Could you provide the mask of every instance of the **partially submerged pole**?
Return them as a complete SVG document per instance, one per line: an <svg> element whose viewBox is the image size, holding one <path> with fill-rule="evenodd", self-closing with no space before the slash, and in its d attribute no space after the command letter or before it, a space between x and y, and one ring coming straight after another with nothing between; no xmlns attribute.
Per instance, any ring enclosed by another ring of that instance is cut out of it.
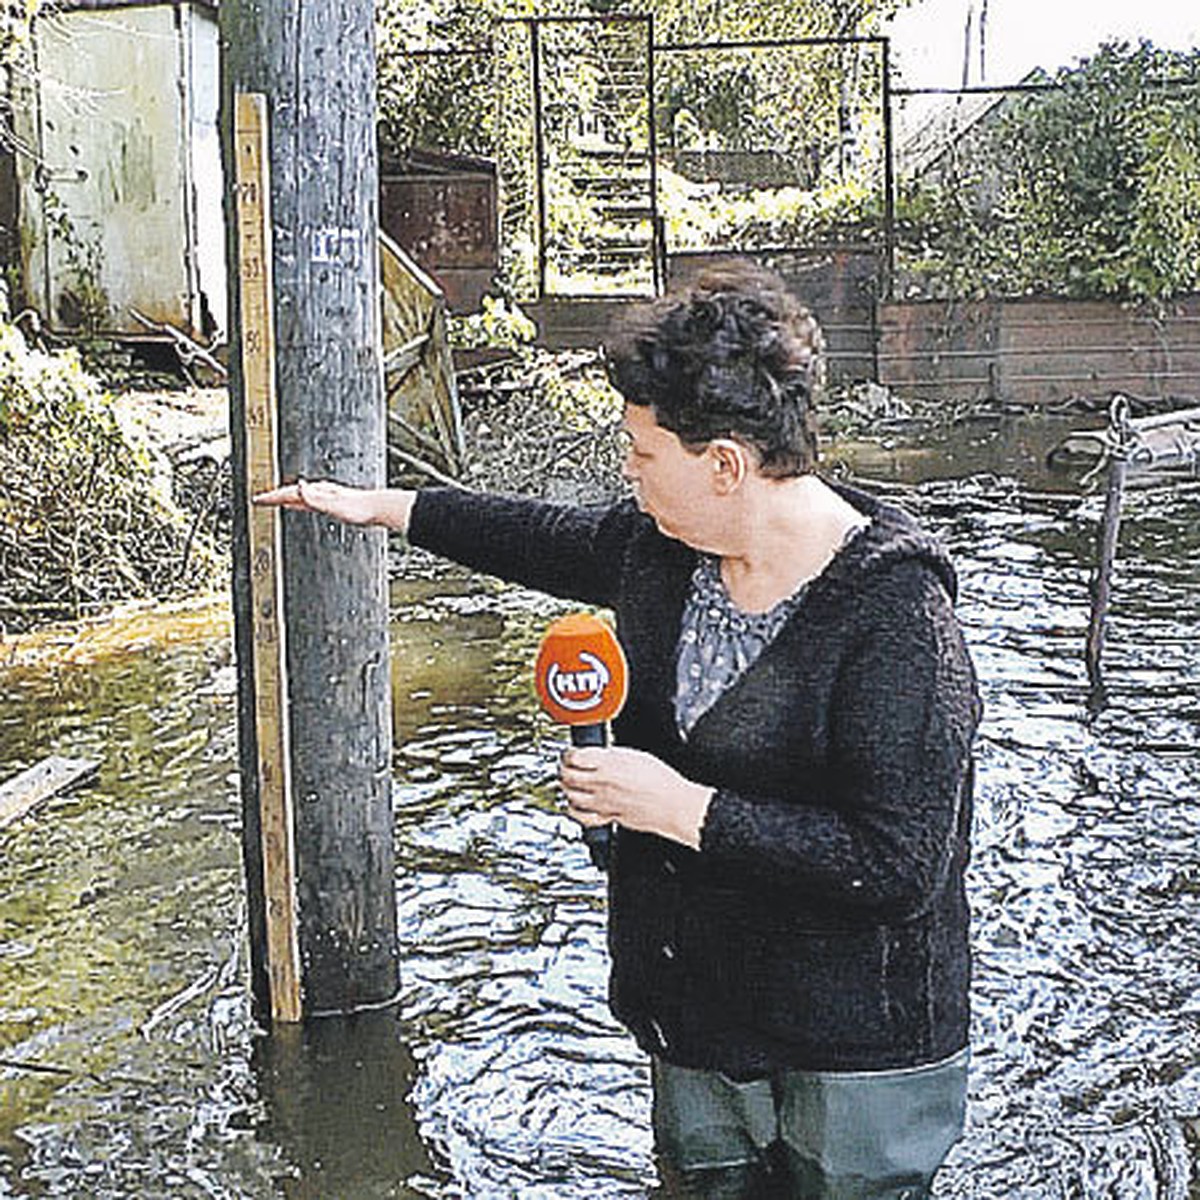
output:
<svg viewBox="0 0 1200 1200"><path fill-rule="evenodd" d="M297 5L275 0L232 0L221 5L223 141L231 264L239 264L232 144L233 97L246 92L264 95L269 128L280 477L329 477L357 485L380 485L385 479L386 431L380 362L373 6L355 0ZM283 516L283 583L301 976L304 1015L383 1003L395 994L398 981L391 793L391 727L387 637L386 534L345 527L307 512ZM243 810L243 847L250 913L253 991L260 1016L270 1011L253 674L253 587L246 522L246 414L238 287L231 286L231 430L235 461L234 606L240 689L239 722Z"/></svg>
<svg viewBox="0 0 1200 1200"><path fill-rule="evenodd" d="M1098 541L1097 564L1091 580L1091 609L1086 646L1086 665L1093 696L1098 697L1103 693L1102 666L1106 616L1111 594L1111 578L1119 531L1121 507L1131 438L1128 399L1119 395L1113 399L1110 409L1108 446L1109 462L1104 510Z"/></svg>

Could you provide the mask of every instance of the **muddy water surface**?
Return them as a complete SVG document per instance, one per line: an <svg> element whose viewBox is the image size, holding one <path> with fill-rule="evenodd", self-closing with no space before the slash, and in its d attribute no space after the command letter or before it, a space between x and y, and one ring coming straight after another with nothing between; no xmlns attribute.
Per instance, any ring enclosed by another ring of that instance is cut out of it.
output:
<svg viewBox="0 0 1200 1200"><path fill-rule="evenodd" d="M606 1013L602 883L556 800L552 774L560 739L535 710L527 668L553 606L538 596L474 579L424 576L395 587L397 890L404 963L402 1011L317 1023L290 1036L262 1037L251 1022L245 987L233 693L226 614L149 617L81 652L77 642L0 667L0 779L53 752L99 758L99 780L0 833L0 1197L636 1197L654 1192L647 1065ZM963 617L986 695L972 887L977 965L970 1127L939 1179L938 1196L1004 1200L1023 1197L1187 1198L1200 1190L1200 655L1200 493L1194 484L1140 488L1128 494L1110 627L1104 705L1092 706L1082 659L1099 499L1042 467L1045 446L1063 427L1031 423L963 426L927 449L858 447L851 463L940 532L956 555Z"/></svg>

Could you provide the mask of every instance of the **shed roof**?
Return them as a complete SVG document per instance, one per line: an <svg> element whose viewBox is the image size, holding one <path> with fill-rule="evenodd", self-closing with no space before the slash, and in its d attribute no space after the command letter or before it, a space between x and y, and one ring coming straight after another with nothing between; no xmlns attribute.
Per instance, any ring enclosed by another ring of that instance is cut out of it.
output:
<svg viewBox="0 0 1200 1200"><path fill-rule="evenodd" d="M55 12L86 11L97 11L139 7L178 7L185 4L215 12L218 8L219 0L60 0L55 6Z"/></svg>
<svg viewBox="0 0 1200 1200"><path fill-rule="evenodd" d="M919 177L935 166L952 147L983 122L1009 98L1003 93L989 94L960 94L943 101L925 115L924 121L898 140L897 151L897 163L900 174L906 177Z"/></svg>
<svg viewBox="0 0 1200 1200"><path fill-rule="evenodd" d="M407 153L397 156L383 153L381 164L381 173L395 176L468 175L479 174L496 176L496 164L494 160L470 155L416 148L412 148Z"/></svg>

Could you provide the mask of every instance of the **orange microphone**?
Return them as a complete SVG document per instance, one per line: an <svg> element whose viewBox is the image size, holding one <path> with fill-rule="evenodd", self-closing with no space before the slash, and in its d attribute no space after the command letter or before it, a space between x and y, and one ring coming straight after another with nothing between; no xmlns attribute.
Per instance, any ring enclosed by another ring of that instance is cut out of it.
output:
<svg viewBox="0 0 1200 1200"><path fill-rule="evenodd" d="M569 726L572 746L606 746L609 741L608 723L622 710L628 692L628 670L623 650L609 625L591 614L577 613L558 619L548 627L541 644L535 666L535 684L543 709L555 720ZM610 827L584 829L584 838L594 864L603 870L608 864L611 837Z"/></svg>

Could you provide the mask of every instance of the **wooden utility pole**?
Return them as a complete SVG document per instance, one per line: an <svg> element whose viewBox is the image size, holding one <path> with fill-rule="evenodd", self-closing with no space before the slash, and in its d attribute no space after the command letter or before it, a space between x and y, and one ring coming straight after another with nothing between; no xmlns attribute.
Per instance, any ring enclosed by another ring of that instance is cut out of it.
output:
<svg viewBox="0 0 1200 1200"><path fill-rule="evenodd" d="M268 930L280 880L262 847L272 845L273 809L264 806L263 760L271 761L270 746L260 746L259 701L271 679L255 678L255 628L261 585L252 571L248 460L256 357L242 312L244 272L251 269L239 245L234 116L238 95L258 93L268 129L275 390L278 400L278 463L280 478L334 478L350 484L380 485L385 479L386 429L379 350L374 8L357 0L296 5L275 0L232 0L221 5L222 123L230 271L231 423L235 468L234 594L243 806L243 846L250 914L253 988L258 1014L288 1020L271 995L279 965ZM282 518L281 570L286 738L294 843L299 958L303 1015L383 1003L398 985L391 780L391 724L387 637L386 534L350 528L311 514L287 513Z"/></svg>

